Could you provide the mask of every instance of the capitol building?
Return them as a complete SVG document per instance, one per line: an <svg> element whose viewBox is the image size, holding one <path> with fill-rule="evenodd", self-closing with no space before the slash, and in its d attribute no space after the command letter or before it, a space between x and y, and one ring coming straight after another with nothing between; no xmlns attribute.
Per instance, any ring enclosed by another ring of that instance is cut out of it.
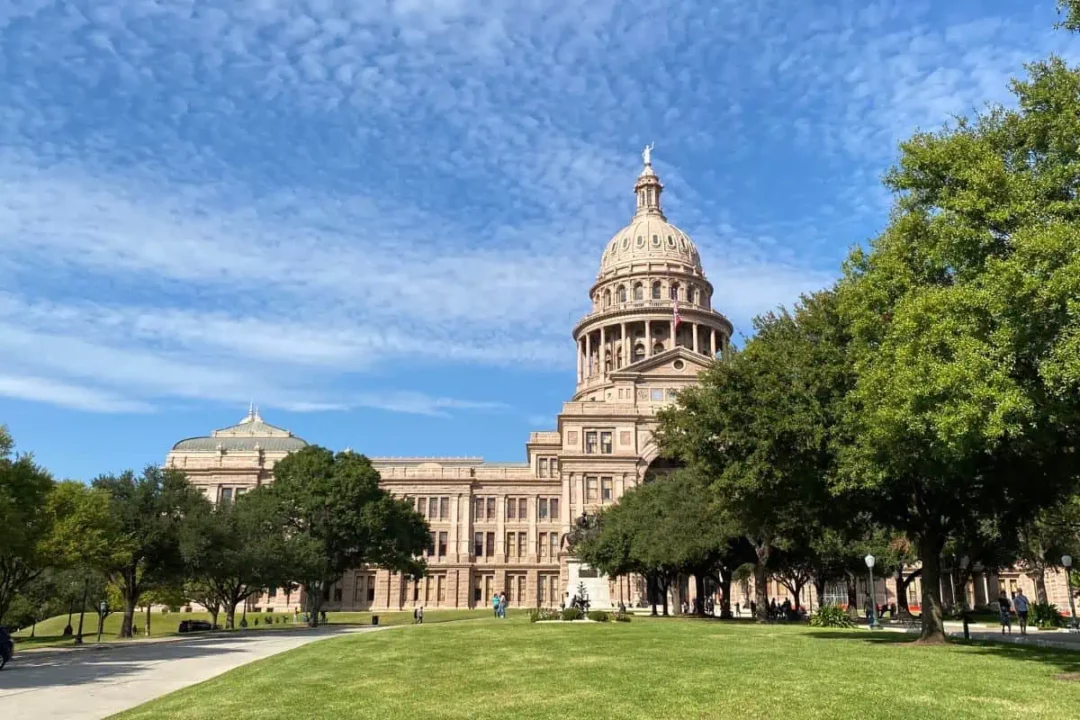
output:
<svg viewBox="0 0 1080 720"><path fill-rule="evenodd" d="M703 271L698 250L687 234L666 220L661 201L663 187L646 149L644 167L634 185L636 204L633 216L604 246L596 281L589 290L591 311L572 328L576 351L576 388L557 416L557 428L529 433L523 463L485 463L482 458L459 457L371 458L386 490L413 503L431 526L427 577L417 580L378 568L360 568L346 573L325 597L324 609L349 611L485 607L496 592L506 592L511 607L557 606L583 586L594 607L642 606L650 594L642 578L608 579L576 561L567 551L566 539L576 519L616 502L626 491L672 469L652 440L658 411L673 401L678 390L691 384L730 343L732 324L713 307L713 287ZM214 502L227 502L272 479L275 462L308 444L288 431L268 424L253 407L239 424L178 442L167 455L165 467L179 469ZM974 572L966 595L976 604L987 604L1001 591L1023 589L1036 598L1033 579L1014 567L1000 572ZM284 610L300 605L300 594L273 590L249 601L252 610ZM1049 572L1045 581L1052 601L1068 603L1063 573ZM879 578L875 583L875 598L896 601L896 578ZM947 605L960 597L951 579L940 588ZM920 578L904 589L913 608L919 604ZM772 579L766 594L781 600L791 594ZM753 592L745 582L731 600L747 603ZM848 596L838 587L824 599L845 604ZM675 598L692 596L690 587L682 584L672 590ZM859 581L859 598L868 589L864 578Z"/></svg>
<svg viewBox="0 0 1080 720"><path fill-rule="evenodd" d="M637 203L631 220L604 245L596 281L589 290L591 311L573 327L577 366L575 391L558 416L556 429L529 433L525 463L486 463L480 458L371 458L388 492L409 499L428 520L432 535L427 577L417 581L380 569L359 569L347 573L329 593L326 610L389 610L417 606L459 608L485 606L495 592L506 591L511 607L556 606L584 582L594 606L643 601L646 590L642 583L612 582L569 558L564 541L575 519L609 505L665 466L652 437L656 413L729 346L733 325L713 307L713 288L702 268L699 252L687 234L668 221L661 204L663 187L646 150L644 167L633 188ZM166 466L180 470L214 502L229 501L271 479L275 462L307 444L304 440L264 421L254 407L239 424L178 442L167 455ZM277 591L258 600L265 607L284 608L285 598Z"/></svg>

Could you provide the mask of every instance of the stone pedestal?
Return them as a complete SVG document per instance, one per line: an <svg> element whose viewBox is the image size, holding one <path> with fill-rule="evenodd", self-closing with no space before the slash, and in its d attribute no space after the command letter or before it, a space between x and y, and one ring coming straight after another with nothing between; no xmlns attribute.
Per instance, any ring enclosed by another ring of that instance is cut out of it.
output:
<svg viewBox="0 0 1080 720"><path fill-rule="evenodd" d="M608 578L584 564L571 559L567 562L568 576L568 583L566 590L569 594L567 604L578 592L579 584L583 584L590 603L590 609L601 610L610 610L614 608L610 597Z"/></svg>

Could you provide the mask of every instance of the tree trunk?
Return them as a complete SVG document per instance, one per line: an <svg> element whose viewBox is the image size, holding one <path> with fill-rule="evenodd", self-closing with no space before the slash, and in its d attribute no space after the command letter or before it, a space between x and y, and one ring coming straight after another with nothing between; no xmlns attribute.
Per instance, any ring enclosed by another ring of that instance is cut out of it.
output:
<svg viewBox="0 0 1080 720"><path fill-rule="evenodd" d="M225 609L226 615L225 624L225 628L229 630L235 629L235 604L226 604Z"/></svg>
<svg viewBox="0 0 1080 720"><path fill-rule="evenodd" d="M668 592L670 588L670 580L661 583L660 587L661 591L662 605L662 614L665 618L669 616Z"/></svg>
<svg viewBox="0 0 1080 720"><path fill-rule="evenodd" d="M118 638L133 638L134 618L137 608L138 594L130 589L125 589L124 608L123 616L120 630Z"/></svg>
<svg viewBox="0 0 1080 720"><path fill-rule="evenodd" d="M31 634L30 632L30 637L32 640L35 636L36 632L36 625L37 621L35 617L32 623Z"/></svg>
<svg viewBox="0 0 1080 720"><path fill-rule="evenodd" d="M148 602L146 606L146 619L145 628L147 637L151 637L151 604Z"/></svg>
<svg viewBox="0 0 1080 720"><path fill-rule="evenodd" d="M721 619L732 619L731 602L731 573L726 571L721 574L719 583L722 595L721 604Z"/></svg>
<svg viewBox="0 0 1080 720"><path fill-rule="evenodd" d="M704 602L705 598L704 577L703 573L695 573L694 577L696 585L696 601L695 614L700 617L705 617L705 612Z"/></svg>
<svg viewBox="0 0 1080 720"><path fill-rule="evenodd" d="M847 612L850 617L857 618L859 614L857 590L857 581L854 574L847 572L846 577L847 603Z"/></svg>
<svg viewBox="0 0 1080 720"><path fill-rule="evenodd" d="M794 599L794 609L797 610L801 607L801 597L802 591L805 585L805 582L795 582Z"/></svg>
<svg viewBox="0 0 1080 720"><path fill-rule="evenodd" d="M818 607L819 611L824 605L825 581L822 576L816 575L813 580L814 587L818 602Z"/></svg>
<svg viewBox="0 0 1080 720"><path fill-rule="evenodd" d="M211 616L211 625L214 630L218 629L218 622L220 609L220 605L215 602L212 607L207 608Z"/></svg>
<svg viewBox="0 0 1080 720"><path fill-rule="evenodd" d="M903 566L897 568L896 580L897 592L897 605L898 611L901 617L906 618L912 617L908 602L908 586L924 572L921 570L917 570L911 573L905 578L903 571Z"/></svg>
<svg viewBox="0 0 1080 720"><path fill-rule="evenodd" d="M1045 566L1040 563L1035 570L1034 577L1037 602L1046 604L1048 596L1046 587Z"/></svg>
<svg viewBox="0 0 1080 720"><path fill-rule="evenodd" d="M922 565L922 604L921 613L922 625L919 643L944 643L946 639L943 623L940 590L940 553L943 546L940 533L929 528L919 538L919 554Z"/></svg>
<svg viewBox="0 0 1080 720"><path fill-rule="evenodd" d="M769 551L768 546L759 546L756 550L758 560L755 564L754 569L756 614L756 622L769 622L769 612L767 592L767 577L766 563L768 559Z"/></svg>

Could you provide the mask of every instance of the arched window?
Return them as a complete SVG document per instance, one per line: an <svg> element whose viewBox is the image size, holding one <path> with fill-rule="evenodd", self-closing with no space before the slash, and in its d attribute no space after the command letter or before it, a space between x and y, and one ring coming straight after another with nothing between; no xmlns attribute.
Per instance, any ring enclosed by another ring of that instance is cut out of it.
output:
<svg viewBox="0 0 1080 720"><path fill-rule="evenodd" d="M672 283L670 287L670 299L675 300L679 299L679 287L678 283Z"/></svg>
<svg viewBox="0 0 1080 720"><path fill-rule="evenodd" d="M606 308L610 306L611 302L611 293L609 289L605 289L603 296L603 306Z"/></svg>
<svg viewBox="0 0 1080 720"><path fill-rule="evenodd" d="M700 304L700 290L696 287L692 289L692 302L695 306Z"/></svg>
<svg viewBox="0 0 1080 720"><path fill-rule="evenodd" d="M664 346L662 342L657 342L654 344L653 353L655 355L664 352Z"/></svg>
<svg viewBox="0 0 1080 720"><path fill-rule="evenodd" d="M655 300L660 300L662 296L661 294L662 290L661 283L660 281L654 281L652 285L652 292L651 297Z"/></svg>
<svg viewBox="0 0 1080 720"><path fill-rule="evenodd" d="M617 347L615 355L616 359L616 369L623 367L623 349L621 344Z"/></svg>
<svg viewBox="0 0 1080 720"><path fill-rule="evenodd" d="M633 299L636 301L640 301L643 300L643 284L639 282L634 285Z"/></svg>
<svg viewBox="0 0 1080 720"><path fill-rule="evenodd" d="M632 362L637 362L645 358L645 346L643 343L639 343L634 346Z"/></svg>
<svg viewBox="0 0 1080 720"><path fill-rule="evenodd" d="M619 303L625 303L627 300L627 295L626 286L620 285L617 289L616 294L618 304Z"/></svg>

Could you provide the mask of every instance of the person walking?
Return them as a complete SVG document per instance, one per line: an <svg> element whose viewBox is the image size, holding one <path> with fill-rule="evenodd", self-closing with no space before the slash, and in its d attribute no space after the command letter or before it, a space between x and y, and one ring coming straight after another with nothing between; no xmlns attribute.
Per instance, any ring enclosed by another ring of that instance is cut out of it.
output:
<svg viewBox="0 0 1080 720"><path fill-rule="evenodd" d="M414 608L413 615L413 620L414 624L417 624L419 620L419 608L417 607L418 608Z"/></svg>
<svg viewBox="0 0 1080 720"><path fill-rule="evenodd" d="M506 615L507 601L507 597L505 591L500 594L499 599L499 617L505 619Z"/></svg>
<svg viewBox="0 0 1080 720"><path fill-rule="evenodd" d="M1007 631L1011 635L1011 604L1004 590L1002 590L998 599L1001 626L1003 636Z"/></svg>
<svg viewBox="0 0 1080 720"><path fill-rule="evenodd" d="M417 624L423 624L424 618L424 610L422 605L417 610Z"/></svg>
<svg viewBox="0 0 1080 720"><path fill-rule="evenodd" d="M492 604L494 616L497 618L499 617L499 596L497 593L492 596Z"/></svg>
<svg viewBox="0 0 1080 720"><path fill-rule="evenodd" d="M875 618L876 614L875 609L875 604L868 593L866 594L864 600L864 610L868 624L868 628L872 630L875 625Z"/></svg>
<svg viewBox="0 0 1080 720"><path fill-rule="evenodd" d="M737 617L741 617L741 607L739 602L736 602L735 607L735 613Z"/></svg>
<svg viewBox="0 0 1080 720"><path fill-rule="evenodd" d="M1022 589L1019 589L1013 600L1013 604L1019 619L1019 622L1021 635L1026 635L1028 615L1029 611L1029 602L1024 594Z"/></svg>

